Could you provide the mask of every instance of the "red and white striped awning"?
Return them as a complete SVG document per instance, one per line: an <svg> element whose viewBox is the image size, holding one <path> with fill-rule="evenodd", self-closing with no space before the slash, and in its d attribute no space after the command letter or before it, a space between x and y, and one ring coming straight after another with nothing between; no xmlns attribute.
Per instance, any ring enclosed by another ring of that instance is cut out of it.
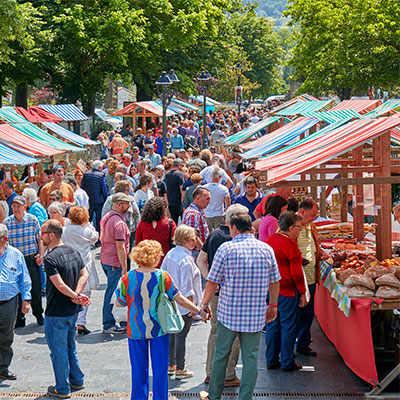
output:
<svg viewBox="0 0 400 400"><path fill-rule="evenodd" d="M267 182L272 184L286 179L291 176L299 174L328 161L348 152L361 145L400 125L400 118L389 117L372 120L357 120L343 126L318 138L314 141L307 142L302 149L294 148L286 153L280 153L273 161L269 158L259 161L256 165L256 170L267 171Z"/></svg>
<svg viewBox="0 0 400 400"><path fill-rule="evenodd" d="M343 110L348 110L350 109L355 111L362 115L367 113L373 110L382 104L382 100L353 99L355 100L345 100L341 102L331 109L330 111Z"/></svg>

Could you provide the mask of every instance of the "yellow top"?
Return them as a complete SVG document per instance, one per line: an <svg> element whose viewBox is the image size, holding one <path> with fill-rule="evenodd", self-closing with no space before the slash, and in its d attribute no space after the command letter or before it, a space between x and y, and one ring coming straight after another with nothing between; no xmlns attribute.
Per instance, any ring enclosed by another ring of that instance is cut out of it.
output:
<svg viewBox="0 0 400 400"><path fill-rule="evenodd" d="M298 238L298 246L302 254L303 258L309 261L307 265L303 267L304 269L307 281L308 284L312 284L316 283L315 275L316 259L316 245L313 237L312 232L311 224L307 224L301 231Z"/></svg>

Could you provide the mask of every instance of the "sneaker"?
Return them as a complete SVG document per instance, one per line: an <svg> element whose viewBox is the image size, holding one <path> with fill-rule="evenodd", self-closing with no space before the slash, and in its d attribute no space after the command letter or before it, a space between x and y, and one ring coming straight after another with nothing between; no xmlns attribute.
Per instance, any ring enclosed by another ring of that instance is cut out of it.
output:
<svg viewBox="0 0 400 400"><path fill-rule="evenodd" d="M71 394L69 393L64 393L66 394L59 393L57 389L53 386L49 386L47 390L47 395L49 396L58 398L63 399L67 399L71 397Z"/></svg>
<svg viewBox="0 0 400 400"><path fill-rule="evenodd" d="M169 366L168 369L168 375L170 376L174 375L176 370L176 366Z"/></svg>
<svg viewBox="0 0 400 400"><path fill-rule="evenodd" d="M185 369L183 370L176 369L175 374L175 379L184 379L193 377L194 373L191 371Z"/></svg>
<svg viewBox="0 0 400 400"><path fill-rule="evenodd" d="M72 391L77 391L81 390L85 388L84 384L79 385L75 385L71 384L70 385Z"/></svg>
<svg viewBox="0 0 400 400"><path fill-rule="evenodd" d="M123 328L116 327L115 326L107 329L103 329L103 334L122 334L126 332L126 330L127 329Z"/></svg>
<svg viewBox="0 0 400 400"><path fill-rule="evenodd" d="M82 335L82 336L90 334L91 332L90 330L85 327L87 326L81 325L77 325L77 331L78 335Z"/></svg>
<svg viewBox="0 0 400 400"><path fill-rule="evenodd" d="M281 366L279 360L278 362L270 363L272 364L267 364L267 368L268 370L279 369L280 367Z"/></svg>
<svg viewBox="0 0 400 400"><path fill-rule="evenodd" d="M235 387L239 387L240 385L240 379L237 377L232 378L234 379L225 379L224 382L224 387L226 388Z"/></svg>
<svg viewBox="0 0 400 400"><path fill-rule="evenodd" d="M209 393L205 391L201 391L199 394L200 398L200 400L209 400L208 394Z"/></svg>

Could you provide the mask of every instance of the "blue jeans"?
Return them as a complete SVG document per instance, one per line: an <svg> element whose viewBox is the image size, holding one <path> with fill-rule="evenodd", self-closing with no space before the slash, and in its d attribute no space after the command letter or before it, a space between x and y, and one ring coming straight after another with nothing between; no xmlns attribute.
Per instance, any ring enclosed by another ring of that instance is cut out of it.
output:
<svg viewBox="0 0 400 400"><path fill-rule="evenodd" d="M45 334L50 351L50 355L54 372L56 384L55 386L58 392L62 394L68 394L71 390L70 385L78 386L84 384L84 375L80 367L79 361L77 353L75 337L76 333L76 326L77 314L65 317L55 317L45 316L44 329L45 327Z"/></svg>
<svg viewBox="0 0 400 400"><path fill-rule="evenodd" d="M278 315L275 320L267 324L265 336L266 350L266 357L267 365L272 365L279 362L279 353L280 355L281 368L292 368L294 361L294 348L296 337L296 326L297 322L299 297L298 295L291 297L280 295L278 299Z"/></svg>
<svg viewBox="0 0 400 400"><path fill-rule="evenodd" d="M132 387L131 400L147 400L149 395L149 347L150 351L153 376L153 399L160 400L168 400L168 355L169 339L167 334L159 337L148 339L128 340L130 361L131 365L132 381Z"/></svg>
<svg viewBox="0 0 400 400"><path fill-rule="evenodd" d="M307 287L309 287L310 296L310 300L308 304L304 307L298 309L298 319L296 331L297 341L297 348L306 348L310 345L311 341L311 333L310 331L314 317L314 300L316 288L316 284L311 284Z"/></svg>
<svg viewBox="0 0 400 400"><path fill-rule="evenodd" d="M107 286L105 292L102 312L103 322L103 329L108 329L114 327L116 322L112 313L113 308L113 304L111 304L112 295L117 287L119 280L121 277L121 268L109 266L103 264L102 267L107 279Z"/></svg>

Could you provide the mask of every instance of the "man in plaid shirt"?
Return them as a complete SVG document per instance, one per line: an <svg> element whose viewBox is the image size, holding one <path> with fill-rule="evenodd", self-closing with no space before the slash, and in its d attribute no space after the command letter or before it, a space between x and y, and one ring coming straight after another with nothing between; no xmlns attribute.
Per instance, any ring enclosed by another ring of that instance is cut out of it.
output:
<svg viewBox="0 0 400 400"><path fill-rule="evenodd" d="M35 216L26 212L26 199L22 196L18 196L13 199L12 206L13 215L9 216L4 222L8 229L8 236L10 245L17 248L23 254L29 273L32 283L32 287L31 291L32 299L31 305L33 314L36 318L39 325L44 324L41 291L41 282L40 275L41 255L40 226L38 220ZM25 326L25 317L21 309L21 301L19 301L19 306L16 327L21 327Z"/></svg>
<svg viewBox="0 0 400 400"><path fill-rule="evenodd" d="M202 302L200 307L209 313L209 303L216 290L220 285L219 300L217 311L217 331L216 346L208 396L209 400L220 400L224 385L225 372L230 352L234 339L239 336L243 362L243 369L239 395L239 400L251 400L257 376L257 364L259 344L261 332L266 322L270 322L276 318L280 275L272 248L266 244L256 239L252 233L252 223L249 215L233 215L229 222L232 240L222 244L216 252L208 278Z"/></svg>
<svg viewBox="0 0 400 400"><path fill-rule="evenodd" d="M196 248L200 249L207 238L209 234L209 230L204 212L204 210L208 205L210 201L211 197L209 190L201 186L199 186L194 190L193 195L193 201L183 214L182 223L192 227L197 231L198 237L198 242Z"/></svg>

